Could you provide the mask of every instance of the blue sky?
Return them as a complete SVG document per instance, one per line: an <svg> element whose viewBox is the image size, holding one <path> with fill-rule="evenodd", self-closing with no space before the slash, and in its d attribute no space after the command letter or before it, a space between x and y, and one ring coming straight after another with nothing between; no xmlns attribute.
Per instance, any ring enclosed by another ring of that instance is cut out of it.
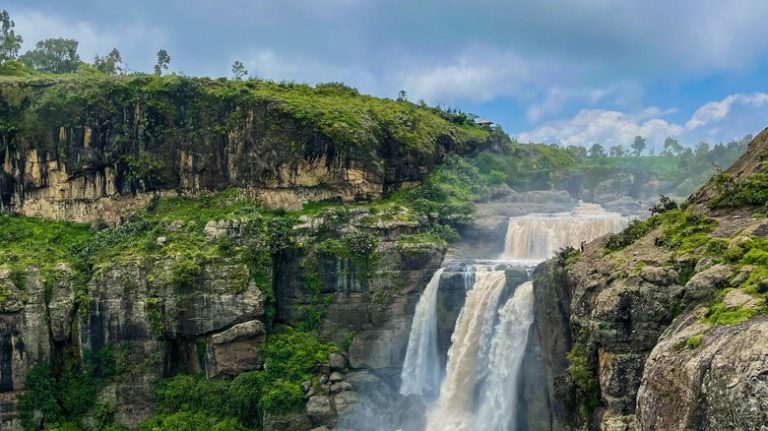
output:
<svg viewBox="0 0 768 431"><path fill-rule="evenodd" d="M28 49L44 37L65 36L80 40L80 54L86 61L117 46L131 69L150 72L157 49L166 48L172 57L171 70L191 75L228 76L233 60L243 61L250 72L262 78L308 82L342 81L376 96L395 97L402 88L412 100L457 107L500 123L507 132L523 141L586 145L628 145L638 133L659 147L666 136L676 136L685 144L723 141L758 132L768 125L768 1L762 0L422 0L68 0L5 0L2 7L8 9Z"/></svg>

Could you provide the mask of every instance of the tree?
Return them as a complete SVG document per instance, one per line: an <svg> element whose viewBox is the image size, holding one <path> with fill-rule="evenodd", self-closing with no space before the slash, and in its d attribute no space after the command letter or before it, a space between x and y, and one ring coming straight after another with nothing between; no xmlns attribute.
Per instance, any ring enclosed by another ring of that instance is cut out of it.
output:
<svg viewBox="0 0 768 431"><path fill-rule="evenodd" d="M599 144L596 143L592 145L588 151L589 153L589 157L594 159L607 157L605 152L604 147Z"/></svg>
<svg viewBox="0 0 768 431"><path fill-rule="evenodd" d="M678 158L682 161L690 161L693 157L693 150L690 148L684 148L681 152Z"/></svg>
<svg viewBox="0 0 768 431"><path fill-rule="evenodd" d="M623 147L618 145L610 147L609 152L610 156L618 158L626 156L625 155L625 151Z"/></svg>
<svg viewBox="0 0 768 431"><path fill-rule="evenodd" d="M664 142L664 148L661 154L668 156L677 156L681 154L684 149L677 140L671 137L667 137Z"/></svg>
<svg viewBox="0 0 768 431"><path fill-rule="evenodd" d="M702 141L697 145L695 149L694 154L696 158L701 158L703 159L709 153L710 149L710 147L708 143Z"/></svg>
<svg viewBox="0 0 768 431"><path fill-rule="evenodd" d="M634 142L632 143L631 147L633 150L633 154L635 157L639 157L640 155L646 147L646 141L643 137L638 135L634 138Z"/></svg>
<svg viewBox="0 0 768 431"><path fill-rule="evenodd" d="M585 147L577 145L569 145L566 149L578 160L583 160L587 158L587 150Z"/></svg>
<svg viewBox="0 0 768 431"><path fill-rule="evenodd" d="M397 101L407 101L407 92L406 94L405 90L401 90L398 92L398 96Z"/></svg>
<svg viewBox="0 0 768 431"><path fill-rule="evenodd" d="M9 14L5 9L0 9L0 65L7 61L16 59L23 40L21 36L16 34L14 30L15 24L10 18Z"/></svg>
<svg viewBox="0 0 768 431"><path fill-rule="evenodd" d="M114 47L106 56L102 57L97 55L94 60L94 65L97 70L110 75L120 74L124 72L124 68L122 66L122 59L119 51Z"/></svg>
<svg viewBox="0 0 768 431"><path fill-rule="evenodd" d="M161 76L162 70L167 70L171 60L171 58L168 53L165 49L162 49L157 52L157 61L154 67L154 73Z"/></svg>
<svg viewBox="0 0 768 431"><path fill-rule="evenodd" d="M23 54L20 59L23 63L32 68L39 71L59 74L76 72L82 62L77 52L79 42L73 39L55 38L50 38L37 42L35 49L29 51Z"/></svg>
<svg viewBox="0 0 768 431"><path fill-rule="evenodd" d="M248 75L248 71L245 67L243 63L240 61L235 61L232 66L232 71L234 79L239 80L243 79L244 77Z"/></svg>

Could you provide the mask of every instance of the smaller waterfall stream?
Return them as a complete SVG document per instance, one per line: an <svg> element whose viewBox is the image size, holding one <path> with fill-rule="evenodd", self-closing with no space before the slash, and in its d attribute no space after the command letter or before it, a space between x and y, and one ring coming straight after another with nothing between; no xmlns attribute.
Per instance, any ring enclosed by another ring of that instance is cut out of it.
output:
<svg viewBox="0 0 768 431"><path fill-rule="evenodd" d="M518 287L512 296L499 311L500 320L495 330L490 352L488 367L489 373L480 401L473 429L487 431L504 431L515 428L518 397L518 386L509 383L519 381L520 370L528 339L529 328L533 321L533 286L531 282L526 282Z"/></svg>
<svg viewBox="0 0 768 431"><path fill-rule="evenodd" d="M438 287L444 268L440 268L436 271L427 285L417 304L408 343L407 351L402 371L400 393L404 395L415 394L425 396L437 394L442 376L437 344L437 318L436 311Z"/></svg>

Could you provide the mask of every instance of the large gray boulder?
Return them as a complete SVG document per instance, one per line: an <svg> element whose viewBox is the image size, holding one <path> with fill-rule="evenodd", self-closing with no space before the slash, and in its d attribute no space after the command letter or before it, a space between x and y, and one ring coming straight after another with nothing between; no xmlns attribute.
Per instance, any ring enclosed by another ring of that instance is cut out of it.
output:
<svg viewBox="0 0 768 431"><path fill-rule="evenodd" d="M669 333L663 336L646 361L642 382L637 399L637 418L639 430L764 430L768 429L768 317L758 317L737 325L707 327L700 319L706 309L700 307L678 319Z"/></svg>

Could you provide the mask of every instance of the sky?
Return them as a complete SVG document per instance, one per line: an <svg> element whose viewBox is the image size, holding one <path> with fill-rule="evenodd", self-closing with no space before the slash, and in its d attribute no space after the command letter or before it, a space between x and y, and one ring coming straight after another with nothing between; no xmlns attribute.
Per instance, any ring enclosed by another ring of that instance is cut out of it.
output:
<svg viewBox="0 0 768 431"><path fill-rule="evenodd" d="M242 61L251 74L260 78L312 83L340 81L376 96L395 98L402 89L410 100L460 109L494 121L518 141L581 145L628 146L637 134L646 137L650 146L659 150L668 135L686 144L727 141L760 132L768 122L768 0L755 0L189 0L4 0L0 7L8 10L24 40L23 51L46 37L71 37L80 41L80 55L86 62L117 47L131 70L150 72L158 49L165 48L171 56L171 71L189 75L230 76L233 61Z"/></svg>

